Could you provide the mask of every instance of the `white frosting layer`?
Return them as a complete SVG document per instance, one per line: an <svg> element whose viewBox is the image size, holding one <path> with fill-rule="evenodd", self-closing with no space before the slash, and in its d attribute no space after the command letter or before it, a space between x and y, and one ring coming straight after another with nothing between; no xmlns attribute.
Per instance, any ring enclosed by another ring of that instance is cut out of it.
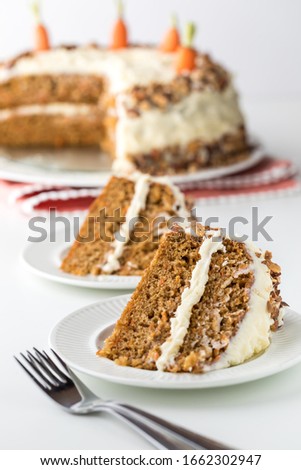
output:
<svg viewBox="0 0 301 470"><path fill-rule="evenodd" d="M172 80L176 74L176 69L174 65L175 58L175 54L166 54L154 48L128 48L114 51L89 47L80 47L70 50L63 48L58 48L48 51L35 53L34 55L18 59L12 67L8 68L2 66L0 69L0 82L8 81L12 78L20 76L27 76L49 74L53 75L64 74L97 75L108 77L110 90L113 93L117 93L138 84L143 85L147 85L153 81L168 82Z"/></svg>
<svg viewBox="0 0 301 470"><path fill-rule="evenodd" d="M122 255L125 245L129 242L131 233L140 213L145 207L151 182L155 182L169 186L173 193L174 199L174 205L173 209L180 218L186 220L190 214L186 207L184 194L174 185L170 181L168 178L162 177L152 177L149 175L143 175L138 172L131 176L131 178L135 183L135 192L133 198L126 214L126 219L124 223L121 227L118 236L119 239L115 239L112 244L113 252L109 254L106 263L101 267L102 271L108 274L116 271L121 268L119 260ZM164 214L165 220L168 221L168 214ZM158 214L158 217L164 215Z"/></svg>
<svg viewBox="0 0 301 470"><path fill-rule="evenodd" d="M219 369L243 363L254 355L263 351L269 346L271 333L270 328L273 322L267 308L267 306L273 286L269 268L263 263L264 259L264 254L257 249L251 242L245 242L248 251L252 258L253 262L251 268L254 272L254 283L250 291L249 309L242 322L237 333L230 342L229 345L219 361L209 369ZM261 255L258 258L257 254Z"/></svg>
<svg viewBox="0 0 301 470"><path fill-rule="evenodd" d="M124 104L125 96L119 95L117 102L117 113L119 118L116 129L116 135L117 147L116 151L117 159L123 160L129 154L136 154L149 152L154 149L159 149L175 145L185 146L191 141L200 139L207 143L220 139L223 135L235 133L243 123L243 118L239 108L237 96L232 86L228 86L223 92L211 91L195 91L179 102L169 107L165 110L153 109L143 112L140 117L131 118L125 113Z"/></svg>
<svg viewBox="0 0 301 470"><path fill-rule="evenodd" d="M193 270L189 286L184 289L181 296L181 301L175 313L174 317L170 320L171 330L170 336L161 346L162 354L156 362L156 366L158 370L165 370L168 366L172 364L183 342L189 327L193 306L197 304L203 296L208 279L209 270L212 256L215 252L224 248L223 242L220 238L222 234L218 231L206 232L206 236L199 250L200 259L196 264Z"/></svg>
<svg viewBox="0 0 301 470"><path fill-rule="evenodd" d="M95 111L95 105L81 104L59 103L50 103L43 105L35 105L19 106L19 107L0 110L0 121L2 121L17 116L44 115L62 115L68 117L80 116L84 116L91 115L92 112Z"/></svg>
<svg viewBox="0 0 301 470"><path fill-rule="evenodd" d="M149 175L142 175L137 181L135 185L135 193L132 200L128 210L126 214L126 219L124 223L121 227L118 235L120 239L115 238L115 239L112 245L113 247L113 252L109 254L106 264L102 267L102 271L106 273L111 273L118 270L120 267L119 259L123 253L124 247L130 239L130 235L137 218L141 210L145 208L147 197L149 190L150 179Z"/></svg>

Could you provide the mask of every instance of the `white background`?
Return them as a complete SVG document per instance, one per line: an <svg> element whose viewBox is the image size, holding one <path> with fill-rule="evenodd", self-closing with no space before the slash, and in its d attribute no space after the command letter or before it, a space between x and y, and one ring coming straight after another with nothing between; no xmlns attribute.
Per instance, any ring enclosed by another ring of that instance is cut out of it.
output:
<svg viewBox="0 0 301 470"><path fill-rule="evenodd" d="M301 97L301 30L300 26L301 0L126 0L126 16L131 32L131 41L159 42L168 25L170 12L177 11L182 27L188 20L194 20L198 25L197 47L212 52L217 59L226 64L236 74L239 88L244 96L257 98L284 99ZM50 30L53 44L68 43L86 43L92 41L107 43L115 13L115 0L43 0L43 17ZM32 48L32 16L29 8L30 0L0 0L0 59Z"/></svg>

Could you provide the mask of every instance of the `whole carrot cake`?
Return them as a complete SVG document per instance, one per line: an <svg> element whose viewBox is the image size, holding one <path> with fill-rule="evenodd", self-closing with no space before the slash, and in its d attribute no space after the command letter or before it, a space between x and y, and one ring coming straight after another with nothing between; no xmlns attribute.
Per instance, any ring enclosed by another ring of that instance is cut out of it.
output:
<svg viewBox="0 0 301 470"><path fill-rule="evenodd" d="M246 133L244 122L231 76L227 71L204 53L196 52L193 65L189 64L180 70L177 66L179 55L178 51L168 52L157 47L137 47L129 46L118 49L108 49L92 45L84 47L60 47L26 53L0 65L0 145L18 147L83 147L98 146L113 157L115 170L130 173L134 170L155 175L173 174L226 165L248 158L251 148Z"/></svg>
<svg viewBox="0 0 301 470"><path fill-rule="evenodd" d="M272 261L271 253L261 251L248 242L242 242L223 237L220 230L214 230L195 224L185 229L177 226L163 237L158 251L117 323L113 332L97 355L113 360L120 365L159 371L202 373L239 364L262 352L269 346L272 333L281 325L280 267Z"/></svg>
<svg viewBox="0 0 301 470"><path fill-rule="evenodd" d="M158 247L160 239L170 224L176 221L183 222L190 216L190 203L186 201L184 196L177 187L172 184L165 178L140 174L136 174L129 178L113 176L91 207L85 221L80 229L78 236L62 263L61 269L67 273L83 276L91 274L95 275L106 274L131 275L141 275L149 265Z"/></svg>

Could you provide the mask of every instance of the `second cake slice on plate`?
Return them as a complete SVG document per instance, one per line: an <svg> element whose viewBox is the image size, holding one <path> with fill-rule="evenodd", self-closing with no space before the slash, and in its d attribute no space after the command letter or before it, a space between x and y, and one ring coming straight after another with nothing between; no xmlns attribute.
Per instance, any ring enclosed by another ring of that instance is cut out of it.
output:
<svg viewBox="0 0 301 470"><path fill-rule="evenodd" d="M160 238L167 229L167 225L177 221L182 222L190 216L190 204L186 201L183 193L166 178L155 178L148 175L142 175L137 173L130 177L112 177L97 199L93 203L74 243L62 263L61 269L67 273L83 276L88 275L112 274L123 275L141 275L149 265L158 247Z"/></svg>
<svg viewBox="0 0 301 470"><path fill-rule="evenodd" d="M178 226L164 236L155 257L121 316L111 336L107 339L104 348L97 354L112 360L121 365L153 370L200 373L239 364L262 352L269 346L272 332L276 330L281 322L281 299L279 290L280 274L280 267L272 261L270 252L262 252L251 243L233 240L223 236L220 230L214 230L195 224L185 229Z"/></svg>

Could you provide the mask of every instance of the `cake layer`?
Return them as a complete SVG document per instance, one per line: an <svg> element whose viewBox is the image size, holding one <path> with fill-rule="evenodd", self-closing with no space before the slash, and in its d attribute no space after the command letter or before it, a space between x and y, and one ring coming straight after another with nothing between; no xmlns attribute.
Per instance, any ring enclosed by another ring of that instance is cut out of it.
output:
<svg viewBox="0 0 301 470"><path fill-rule="evenodd" d="M94 202L74 244L62 264L62 270L69 273L84 276L89 274L98 275L102 274L141 275L151 261L158 247L159 239L165 229L167 220L176 215L183 219L189 216L183 194L175 187L168 183L165 179L156 180L144 175L129 179L112 177L98 198Z"/></svg>
<svg viewBox="0 0 301 470"><path fill-rule="evenodd" d="M64 75L54 76L48 75L26 76L16 77L7 82L0 82L0 109L35 104L42 104L62 102L97 104L104 88L104 82L102 78L97 76L73 75Z"/></svg>
<svg viewBox="0 0 301 470"><path fill-rule="evenodd" d="M134 168L143 173L148 173L156 175L171 175L183 172L192 172L204 169L230 165L249 158L252 148L248 142L244 127L240 127L234 134L229 134L225 135L220 139L210 144L198 139L190 142L186 146L175 145L159 149L155 149L150 152L133 155L128 155L127 158L120 158L115 160L113 165L114 171L127 173L133 171Z"/></svg>
<svg viewBox="0 0 301 470"><path fill-rule="evenodd" d="M277 328L281 298L279 292L280 268L271 261L270 252L262 253L252 245L221 237L220 232L196 226L195 231L178 229L165 235L161 242L159 249L151 265L144 275L118 322L112 335L107 339L104 348L97 354L115 361L117 364L153 370L157 369L172 372L189 372L198 373L221 367L226 367L243 362L266 348L270 342L271 331Z"/></svg>
<svg viewBox="0 0 301 470"><path fill-rule="evenodd" d="M103 119L102 114L96 106L82 106L60 105L56 104L45 106L32 106L0 111L0 144L5 146L20 147L43 146L58 147L73 146L77 147L86 146L98 146L101 140L103 133Z"/></svg>

